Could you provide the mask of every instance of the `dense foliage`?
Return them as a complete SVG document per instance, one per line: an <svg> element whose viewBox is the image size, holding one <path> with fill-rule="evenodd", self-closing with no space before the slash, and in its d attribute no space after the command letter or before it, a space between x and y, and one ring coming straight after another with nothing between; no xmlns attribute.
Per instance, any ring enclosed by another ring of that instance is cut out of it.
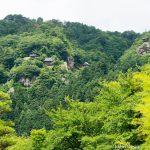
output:
<svg viewBox="0 0 150 150"><path fill-rule="evenodd" d="M0 90L4 92L0 92L0 111L6 110L1 115L0 127L3 134L0 135L0 149L20 150L32 149L39 150L65 150L73 149L96 150L123 149L130 149L139 146L141 150L150 146L149 142L150 136L149 125L149 101L150 97L149 93L150 85L149 80L150 76L149 53L139 54L138 49L142 43L142 38L150 37L150 33L139 34L132 31L121 32L104 32L92 26L88 26L80 23L62 22L56 20L52 20L44 22L42 18L35 19L31 19L18 15L7 15L0 23ZM18 136L14 135L14 131L11 126L14 124L10 121L4 121L11 119L15 124L15 130ZM7 133L3 132L5 128L9 129ZM10 108L10 103L12 108L12 112L9 112Z"/></svg>
<svg viewBox="0 0 150 150"><path fill-rule="evenodd" d="M12 121L7 121L3 120L3 118L4 114L10 112L11 110L10 106L11 102L9 95L0 91L0 149L3 150L9 146L13 145L14 144L15 144L14 138L15 140L15 138L13 134L14 134L14 129L11 127L14 125Z"/></svg>

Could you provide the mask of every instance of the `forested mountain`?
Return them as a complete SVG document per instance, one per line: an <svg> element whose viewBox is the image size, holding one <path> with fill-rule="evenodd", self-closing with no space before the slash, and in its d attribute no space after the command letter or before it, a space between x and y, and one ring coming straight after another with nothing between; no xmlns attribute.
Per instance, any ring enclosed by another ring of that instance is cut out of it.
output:
<svg viewBox="0 0 150 150"><path fill-rule="evenodd" d="M131 149L132 147L139 146L141 150L149 146L149 125L149 101L150 97L149 92L150 87L149 78L150 69L149 60L150 45L149 42L150 32L140 34L133 31L119 32L105 32L92 26L88 26L80 23L64 22L57 20L52 20L44 22L42 18L32 20L21 15L9 15L0 21L0 109L0 149L19 150L67 150L71 149L98 150L120 149Z"/></svg>

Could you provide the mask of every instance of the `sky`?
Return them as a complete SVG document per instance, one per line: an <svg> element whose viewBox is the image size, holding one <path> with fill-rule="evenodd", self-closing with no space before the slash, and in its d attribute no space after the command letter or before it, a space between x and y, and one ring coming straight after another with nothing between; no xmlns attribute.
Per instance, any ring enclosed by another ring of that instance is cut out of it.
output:
<svg viewBox="0 0 150 150"><path fill-rule="evenodd" d="M2 19L9 14L21 14L26 17L31 18L31 19L41 17L45 20L58 19L62 21L80 22L89 25L95 26L95 27L105 31L118 31L122 32L128 30L133 30L137 32L144 32L150 30L150 0L0 0L0 19Z"/></svg>

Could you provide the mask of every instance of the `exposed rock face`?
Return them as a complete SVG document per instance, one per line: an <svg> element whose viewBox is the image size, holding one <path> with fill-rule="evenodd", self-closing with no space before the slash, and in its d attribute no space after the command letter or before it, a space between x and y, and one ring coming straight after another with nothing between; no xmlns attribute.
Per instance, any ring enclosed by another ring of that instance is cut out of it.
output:
<svg viewBox="0 0 150 150"><path fill-rule="evenodd" d="M61 77L61 82L62 80L65 84L69 84L69 80L65 77Z"/></svg>
<svg viewBox="0 0 150 150"><path fill-rule="evenodd" d="M22 78L18 81L21 83L25 86L28 87L32 86L32 83L29 78Z"/></svg>
<svg viewBox="0 0 150 150"><path fill-rule="evenodd" d="M61 77L61 81L66 81L66 78L65 77Z"/></svg>
<svg viewBox="0 0 150 150"><path fill-rule="evenodd" d="M74 67L74 58L72 57L68 57L67 62L68 68L73 69Z"/></svg>
<svg viewBox="0 0 150 150"><path fill-rule="evenodd" d="M61 69L62 73L64 73L68 72L68 69L67 62L64 62L64 64L61 64Z"/></svg>
<svg viewBox="0 0 150 150"><path fill-rule="evenodd" d="M148 41L146 42L145 42L140 46L138 47L137 52L142 55L145 53L150 53L150 42Z"/></svg>
<svg viewBox="0 0 150 150"><path fill-rule="evenodd" d="M23 60L25 60L25 61L30 59L30 57L24 57Z"/></svg>
<svg viewBox="0 0 150 150"><path fill-rule="evenodd" d="M15 91L13 87L11 87L8 91L7 93L10 94L14 94Z"/></svg>
<svg viewBox="0 0 150 150"><path fill-rule="evenodd" d="M64 66L67 71L68 71L67 62L64 62Z"/></svg>

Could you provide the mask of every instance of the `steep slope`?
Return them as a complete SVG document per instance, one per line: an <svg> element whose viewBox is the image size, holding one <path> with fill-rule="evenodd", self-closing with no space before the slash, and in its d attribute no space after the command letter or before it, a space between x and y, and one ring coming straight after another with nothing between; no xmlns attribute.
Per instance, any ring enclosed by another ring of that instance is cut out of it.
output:
<svg viewBox="0 0 150 150"><path fill-rule="evenodd" d="M130 47L139 34L136 33L132 31L127 31L123 33L115 32L104 32L91 26L90 27L83 24L77 23L72 23L68 22L66 23L65 24L65 32L67 36L68 37L76 43L79 47L88 51L93 50L91 51L96 50L102 51L104 52L110 56L115 60L117 60L123 53L126 49Z"/></svg>
<svg viewBox="0 0 150 150"><path fill-rule="evenodd" d="M28 134L34 128L36 129L44 127L47 129L52 129L52 122L46 114L46 111L53 108L57 108L61 101L65 106L65 97L69 95L70 97L84 101L93 101L95 96L99 93L99 88L101 88L98 82L104 79L113 78L113 76L110 72L114 69L114 65L125 50L131 46L138 34L131 31L123 32L125 33L113 32L104 32L94 27L90 27L79 23L73 23L67 22L63 23L57 20L52 20L45 22L40 18L36 20L31 20L20 15L10 15L0 21L1 28L0 33L0 77L0 89L11 94L13 112L7 116L9 118L15 122L15 127L18 134Z"/></svg>
<svg viewBox="0 0 150 150"><path fill-rule="evenodd" d="M27 18L22 16L23 15L10 15L6 16L3 20L0 20L0 36L2 36L10 34L15 34L19 33L32 31L35 27L35 20L31 20Z"/></svg>
<svg viewBox="0 0 150 150"><path fill-rule="evenodd" d="M126 72L128 69L132 69L137 70L139 65L140 66L141 66L148 62L149 60L150 55L149 52L146 52L142 54L139 53L139 48L143 47L143 48L143 52L145 48L143 46L143 43L145 46L146 42L142 41L146 38L150 38L150 32L148 32L143 34L138 38L136 40L131 47L127 50L125 52L121 57L119 61L118 68L124 72ZM149 44L149 39L148 42Z"/></svg>

